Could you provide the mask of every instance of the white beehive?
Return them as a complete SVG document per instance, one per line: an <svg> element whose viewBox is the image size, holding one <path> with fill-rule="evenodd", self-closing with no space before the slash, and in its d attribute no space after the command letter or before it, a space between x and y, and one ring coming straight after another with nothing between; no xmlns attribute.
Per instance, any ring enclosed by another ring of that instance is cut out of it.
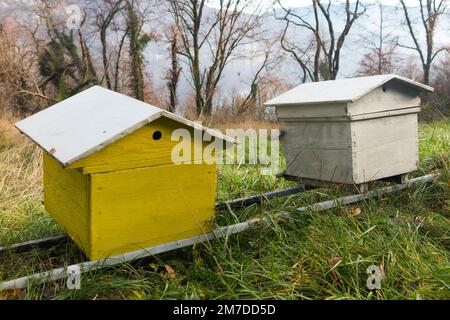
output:
<svg viewBox="0 0 450 320"><path fill-rule="evenodd" d="M391 177L401 176L418 169L418 134L417 115L420 110L420 100L419 93L423 91L432 92L433 88L397 75L374 76L303 84L269 101L264 105L276 107L278 116L284 126L281 141L286 156L287 170L283 176L297 180L304 180L311 183L320 182L359 185L364 185L371 181Z"/></svg>

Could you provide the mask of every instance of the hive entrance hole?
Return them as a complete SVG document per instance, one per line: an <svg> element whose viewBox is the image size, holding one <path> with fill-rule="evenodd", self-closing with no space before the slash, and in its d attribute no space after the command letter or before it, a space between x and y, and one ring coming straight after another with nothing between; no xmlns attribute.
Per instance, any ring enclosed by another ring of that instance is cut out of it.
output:
<svg viewBox="0 0 450 320"><path fill-rule="evenodd" d="M160 131L155 131L153 134L153 140L156 141L160 140L162 137L162 132Z"/></svg>

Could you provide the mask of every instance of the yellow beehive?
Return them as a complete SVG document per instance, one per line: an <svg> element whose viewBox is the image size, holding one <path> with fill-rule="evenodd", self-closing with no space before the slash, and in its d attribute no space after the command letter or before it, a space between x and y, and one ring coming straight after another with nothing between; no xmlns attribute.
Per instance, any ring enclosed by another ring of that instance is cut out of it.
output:
<svg viewBox="0 0 450 320"><path fill-rule="evenodd" d="M228 140L218 132L197 125L185 119L134 99L96 86L36 114L16 124L17 128L44 149L44 188L46 209L91 260L108 257L202 234L211 230L210 220L214 213L216 186L216 164L194 163L175 163L171 154L180 141L172 141L172 133L178 129L183 129L194 137L194 131L208 134L216 139ZM189 142L192 156L195 149L193 140Z"/></svg>

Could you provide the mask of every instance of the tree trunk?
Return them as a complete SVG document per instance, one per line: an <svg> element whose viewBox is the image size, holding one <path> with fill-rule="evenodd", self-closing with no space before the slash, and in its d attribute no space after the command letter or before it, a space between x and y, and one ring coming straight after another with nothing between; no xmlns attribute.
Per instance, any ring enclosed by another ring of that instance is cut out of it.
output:
<svg viewBox="0 0 450 320"><path fill-rule="evenodd" d="M178 45L177 34L174 32L172 36L171 43L171 63L170 76L168 84L169 92L169 106L168 110L171 112L174 112L178 103L177 100L177 90L179 78L181 71L178 60L177 51L178 53Z"/></svg>
<svg viewBox="0 0 450 320"><path fill-rule="evenodd" d="M128 15L129 37L129 52L131 63L131 76L132 80L131 87L133 91L135 98L139 100L144 101L144 80L142 68L143 68L142 57L141 49L139 41L140 31L140 22L138 17L132 4L128 3Z"/></svg>
<svg viewBox="0 0 450 320"><path fill-rule="evenodd" d="M100 37L102 45L102 58L104 74L108 90L109 89L113 88L112 87L111 81L109 73L109 65L107 55L107 48L106 31L107 25L103 26L102 27L100 33Z"/></svg>

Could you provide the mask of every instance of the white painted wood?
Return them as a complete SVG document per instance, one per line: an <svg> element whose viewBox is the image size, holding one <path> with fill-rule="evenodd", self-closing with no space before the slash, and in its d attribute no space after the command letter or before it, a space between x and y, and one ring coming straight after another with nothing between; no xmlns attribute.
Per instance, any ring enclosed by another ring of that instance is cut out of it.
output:
<svg viewBox="0 0 450 320"><path fill-rule="evenodd" d="M286 174L292 176L337 183L347 183L352 184L352 146L350 122L308 121L304 120L294 122L288 121L283 123L283 129L285 133L281 138L281 142L286 158L287 167Z"/></svg>
<svg viewBox="0 0 450 320"><path fill-rule="evenodd" d="M319 118L323 120L333 121L339 118L346 119L348 115L347 107L347 103L337 103L333 104L327 103L319 103L312 105L283 105L277 107L277 115L280 120L285 121L290 121L290 119L306 119L311 120Z"/></svg>
<svg viewBox="0 0 450 320"><path fill-rule="evenodd" d="M282 121L284 134L281 141L287 160L286 174L293 177L329 182L352 184L361 184L387 177L400 175L416 170L418 165L418 138L417 115L420 110L420 91L432 91L432 88L396 75L382 75L324 82L304 84L268 102L267 105L276 105L278 118Z"/></svg>
<svg viewBox="0 0 450 320"><path fill-rule="evenodd" d="M95 86L82 92L17 123L16 127L35 142L63 165L67 166L101 149L149 123L161 117L166 117L187 125L207 132L211 135L230 142L236 142L217 131L206 128L200 125L154 106L99 86Z"/></svg>
<svg viewBox="0 0 450 320"><path fill-rule="evenodd" d="M376 88L361 98L349 105L348 112L349 116L368 115L379 112L380 113L385 112L420 107L420 102L419 91L415 88L411 88L399 82L392 81L382 86Z"/></svg>
<svg viewBox="0 0 450 320"><path fill-rule="evenodd" d="M433 88L400 76L392 74L382 75L354 78L339 80L315 82L302 84L271 100L265 103L265 106L298 105L307 105L325 103L347 103L354 102L368 93L377 88L392 80L401 83L418 91L424 91L433 92Z"/></svg>
<svg viewBox="0 0 450 320"><path fill-rule="evenodd" d="M418 129L417 118L417 113L360 121L356 121L351 123L353 149L353 181L357 184L388 177L399 175L417 170L419 162Z"/></svg>
<svg viewBox="0 0 450 320"><path fill-rule="evenodd" d="M350 123L346 122L337 122L319 121L311 122L303 120L297 120L283 123L283 129L287 133L280 138L286 148L295 148L294 152L300 149L306 148L313 149L332 149L347 150L351 148L352 144L350 129Z"/></svg>
<svg viewBox="0 0 450 320"><path fill-rule="evenodd" d="M231 235L245 231L254 228L262 223L267 223L271 221L275 218L289 217L292 213L284 212L271 217L256 218L240 223L216 229L215 231L202 235L136 251L98 261L86 262L69 266L65 268L59 268L36 274L0 283L0 290L17 289L21 289L26 288L33 283L43 283L68 278L68 270L75 269L79 269L81 273L85 273L107 267L147 257L208 241L217 238L226 238ZM415 184L420 183L430 182L438 178L440 174L433 174L411 179L405 184L386 187L363 194L353 195L317 203L309 206L296 209L301 212L311 211L318 212L340 206L362 201L371 197L379 196L408 188Z"/></svg>
<svg viewBox="0 0 450 320"><path fill-rule="evenodd" d="M420 108L409 108L407 112L398 112L388 117L357 116L356 120L338 121L311 121L303 119L283 122L284 135L280 138L286 159L287 166L286 174L292 176L330 182L350 184L358 184L415 171L418 166L419 157L418 152L418 136L417 113Z"/></svg>
<svg viewBox="0 0 450 320"><path fill-rule="evenodd" d="M351 150L310 149L303 149L298 153L298 157L293 162L288 162L288 167L286 171L287 175L329 182L342 183L349 184L353 184L352 177L353 179ZM290 158L286 160L291 160Z"/></svg>
<svg viewBox="0 0 450 320"><path fill-rule="evenodd" d="M370 113L355 115L351 115L348 120L355 121L372 119L383 118L392 117L401 115L412 114L417 114L421 111L421 107L414 107L412 108L398 109L390 111L385 111Z"/></svg>

